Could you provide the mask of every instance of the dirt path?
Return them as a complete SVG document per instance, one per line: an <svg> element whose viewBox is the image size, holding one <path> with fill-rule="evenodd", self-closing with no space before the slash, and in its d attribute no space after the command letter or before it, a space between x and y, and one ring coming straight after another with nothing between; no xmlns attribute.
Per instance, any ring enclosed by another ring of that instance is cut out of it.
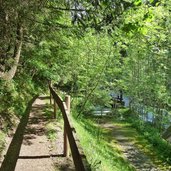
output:
<svg viewBox="0 0 171 171"><path fill-rule="evenodd" d="M2 164L4 166L0 168L0 171L14 171L14 167L16 171L70 171L74 170L73 161L69 157L68 159L62 156L63 148L62 146L63 142L63 135L61 126L56 125L57 140L53 141L53 142L48 139L46 135L46 125L53 120L48 117L44 114L44 109L47 107L45 103L47 102L46 97L38 97L32 106L31 112L23 119L24 123L21 121L13 137L8 138L9 142L9 147L4 160ZM12 157L10 157L14 153L16 153L15 158L15 166ZM10 148L16 151L10 152ZM10 170L10 165L12 166ZM56 123L56 121L53 122ZM53 112L52 115L53 117ZM9 155L9 159L8 158Z"/></svg>
<svg viewBox="0 0 171 171"><path fill-rule="evenodd" d="M125 125L125 127L112 123L105 123L101 124L102 127L110 131L111 135L116 141L125 158L133 165L136 171L170 171L167 169L162 169L155 165L147 154L146 154L139 148L135 145L134 137L136 133L134 129L127 128Z"/></svg>
<svg viewBox="0 0 171 171"><path fill-rule="evenodd" d="M26 128L23 141L20 152L20 156L19 156L15 170L16 171L23 171L21 170L28 171L34 171L32 170L39 171L54 171L53 161L51 160L51 156L49 146L50 148L50 143L47 138L45 134L45 126L48 121L49 120L42 116L44 101L39 99L36 99L35 103L33 104L32 111L29 118L27 127Z"/></svg>

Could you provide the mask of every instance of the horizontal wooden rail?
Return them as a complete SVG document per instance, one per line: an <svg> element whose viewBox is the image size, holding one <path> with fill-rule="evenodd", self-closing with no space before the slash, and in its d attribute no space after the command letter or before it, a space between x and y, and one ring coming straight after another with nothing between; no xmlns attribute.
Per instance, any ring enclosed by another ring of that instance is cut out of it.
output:
<svg viewBox="0 0 171 171"><path fill-rule="evenodd" d="M58 96L51 86L49 86L50 91L53 97L55 102L56 102L62 113L63 118L65 127L64 129L66 129L67 136L68 138L71 151L71 152L73 159L75 167L76 170L79 171L85 171L85 167L84 167L82 159L80 154L76 143L74 138L72 130L73 130L70 125L67 115L67 109L65 104L61 98L62 97Z"/></svg>

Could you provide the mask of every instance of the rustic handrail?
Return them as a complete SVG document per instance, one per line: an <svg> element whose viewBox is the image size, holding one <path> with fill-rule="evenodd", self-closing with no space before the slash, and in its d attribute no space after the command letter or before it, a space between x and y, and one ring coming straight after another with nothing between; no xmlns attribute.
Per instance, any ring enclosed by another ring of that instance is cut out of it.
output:
<svg viewBox="0 0 171 171"><path fill-rule="evenodd" d="M61 110L64 122L64 124L67 135L68 138L71 151L71 152L73 159L75 167L76 170L79 171L85 171L85 167L84 167L82 159L80 154L76 143L73 135L72 129L69 122L67 115L67 109L65 104L62 100L60 96L59 97L50 85L49 88L54 100L58 105L58 106L60 109Z"/></svg>

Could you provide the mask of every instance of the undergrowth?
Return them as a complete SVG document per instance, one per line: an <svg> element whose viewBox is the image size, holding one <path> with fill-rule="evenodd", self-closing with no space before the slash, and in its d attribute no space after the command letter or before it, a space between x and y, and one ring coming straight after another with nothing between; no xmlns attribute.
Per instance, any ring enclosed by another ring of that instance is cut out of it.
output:
<svg viewBox="0 0 171 171"><path fill-rule="evenodd" d="M30 99L34 96L42 92L45 92L45 88L42 87L44 86L40 86L29 77L27 73L22 73L21 77L16 77L16 79L14 80L6 81L1 79L0 82L0 131L0 153L3 149L5 144L4 142L8 132L9 132L15 127L16 127L20 119L21 119L25 112L24 112Z"/></svg>

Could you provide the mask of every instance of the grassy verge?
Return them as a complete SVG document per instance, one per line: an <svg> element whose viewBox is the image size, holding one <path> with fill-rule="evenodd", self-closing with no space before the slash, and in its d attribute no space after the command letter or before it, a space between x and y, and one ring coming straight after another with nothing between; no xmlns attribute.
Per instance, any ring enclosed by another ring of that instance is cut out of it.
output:
<svg viewBox="0 0 171 171"><path fill-rule="evenodd" d="M110 137L109 138L107 130L100 129L98 125L90 119L86 118L87 119L83 118L78 120L73 117L73 123L80 140L80 142L84 150L84 152L87 157L87 159L91 166L92 170L105 171L132 171L134 170L132 166L123 158L122 154L118 148L117 149L117 145L115 141L108 141Z"/></svg>

